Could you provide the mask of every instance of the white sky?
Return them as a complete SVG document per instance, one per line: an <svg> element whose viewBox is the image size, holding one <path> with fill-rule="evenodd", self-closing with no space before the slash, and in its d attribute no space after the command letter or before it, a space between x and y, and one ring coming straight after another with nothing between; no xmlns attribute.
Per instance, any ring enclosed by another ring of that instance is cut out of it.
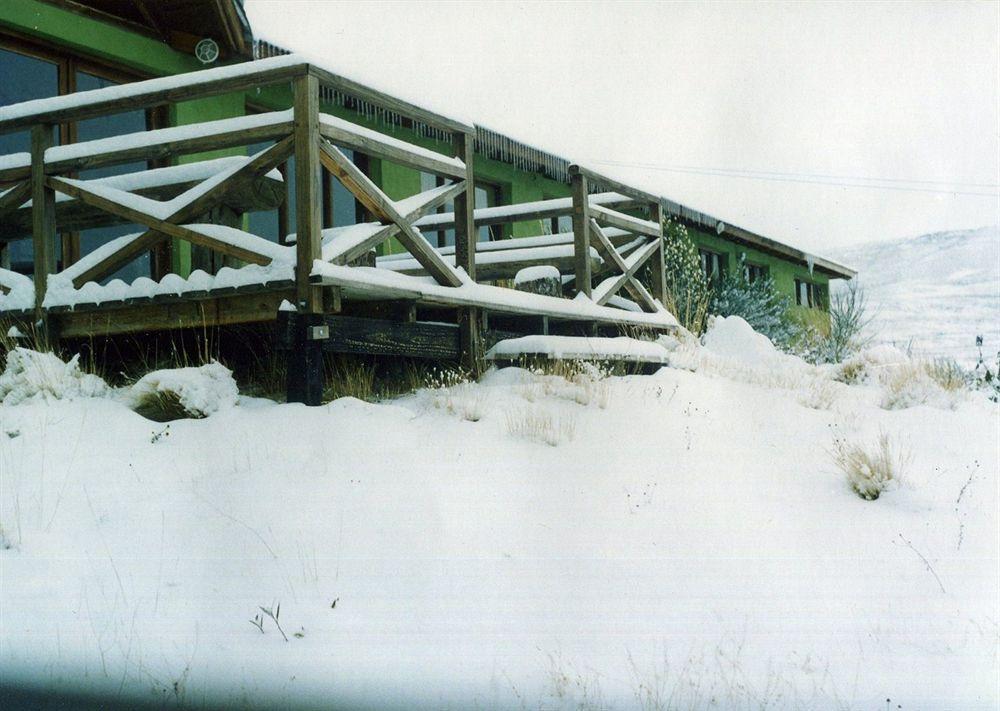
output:
<svg viewBox="0 0 1000 711"><path fill-rule="evenodd" d="M1000 92L998 88L1000 3L787 3L763 4L616 2L347 2L296 0L246 0L246 8L256 35L317 58L330 69L457 118L467 119L619 177L731 222L821 254L859 242L1000 223ZM773 181L692 173L688 169L766 173ZM855 186L892 185L892 190Z"/></svg>

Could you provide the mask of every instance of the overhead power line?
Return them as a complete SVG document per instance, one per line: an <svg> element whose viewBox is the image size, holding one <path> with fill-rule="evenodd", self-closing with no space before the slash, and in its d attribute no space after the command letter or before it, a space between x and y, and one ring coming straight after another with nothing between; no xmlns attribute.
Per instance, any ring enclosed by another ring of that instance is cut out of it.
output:
<svg viewBox="0 0 1000 711"><path fill-rule="evenodd" d="M834 187L843 187L943 194L996 197L1000 194L1000 184L995 184L955 181L915 180L891 178L870 178L858 176L845 176L799 173L784 173L773 171L757 171L675 165L632 163L620 161L594 160L592 162L604 165L668 172L777 182L826 185ZM975 187L992 189L991 192L982 191L956 190L955 187ZM941 187L918 187L936 185Z"/></svg>

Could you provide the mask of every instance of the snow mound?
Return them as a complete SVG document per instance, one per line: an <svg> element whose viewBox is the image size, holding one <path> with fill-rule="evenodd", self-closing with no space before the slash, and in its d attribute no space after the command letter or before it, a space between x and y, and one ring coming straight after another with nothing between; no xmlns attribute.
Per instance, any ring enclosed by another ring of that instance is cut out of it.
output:
<svg viewBox="0 0 1000 711"><path fill-rule="evenodd" d="M780 354L768 338L757 332L742 318L738 316L721 317L715 316L702 340L705 347L717 355L741 361L749 365L765 365L771 363Z"/></svg>
<svg viewBox="0 0 1000 711"><path fill-rule="evenodd" d="M7 354L6 366L0 377L0 404L10 405L41 400L66 400L84 397L99 397L105 395L109 389L105 382L97 376L85 373L79 368L79 353L67 363L52 353L36 351L18 346Z"/></svg>
<svg viewBox="0 0 1000 711"><path fill-rule="evenodd" d="M236 405L239 394L237 385L230 370L216 362L197 367L188 367L153 371L144 376L132 386L126 398L133 410L164 396L175 398L186 413L193 417L205 417L222 410L231 408Z"/></svg>

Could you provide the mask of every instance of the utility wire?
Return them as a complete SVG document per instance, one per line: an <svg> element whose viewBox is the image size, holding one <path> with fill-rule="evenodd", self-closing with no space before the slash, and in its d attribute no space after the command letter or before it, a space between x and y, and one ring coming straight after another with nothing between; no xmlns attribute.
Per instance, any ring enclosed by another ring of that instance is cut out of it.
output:
<svg viewBox="0 0 1000 711"><path fill-rule="evenodd" d="M770 171L741 171L726 169L632 163L618 161L592 160L593 163L618 167L652 170L667 172L779 182L827 185L837 187L861 188L942 194L995 197L999 195L1000 185L980 183L872 178L810 174L783 173ZM940 185L993 188L993 192L954 190L946 188L913 187L913 185ZM911 185L881 184L875 183L905 183Z"/></svg>

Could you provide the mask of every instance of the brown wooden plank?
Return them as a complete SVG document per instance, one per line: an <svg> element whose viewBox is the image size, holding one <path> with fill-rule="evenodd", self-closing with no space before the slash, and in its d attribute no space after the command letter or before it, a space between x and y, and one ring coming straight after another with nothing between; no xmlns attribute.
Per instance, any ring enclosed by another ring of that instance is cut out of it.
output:
<svg viewBox="0 0 1000 711"><path fill-rule="evenodd" d="M389 161L439 176L455 179L465 179L466 170L449 162L414 152L409 152L397 146L343 128L329 123L324 124L321 120L320 131L322 135L336 145L376 158Z"/></svg>
<svg viewBox="0 0 1000 711"><path fill-rule="evenodd" d="M33 126L31 133L31 193L32 201L34 278L35 292L35 307L37 316L42 317L42 305L46 292L48 275L55 270L55 259L54 254L56 234L55 213L55 194L52 187L46 183L44 155L46 150L54 141L54 126L46 124Z"/></svg>
<svg viewBox="0 0 1000 711"><path fill-rule="evenodd" d="M309 280L313 262L321 257L321 245L322 239L320 197L321 165L319 155L319 110L318 79L313 75L307 74L294 82L294 120L296 199L296 266L297 302L300 313L307 314L320 313L322 309L322 290L314 287Z"/></svg>
<svg viewBox="0 0 1000 711"><path fill-rule="evenodd" d="M592 287L591 283L590 246L589 232L590 224L590 207L588 197L588 181L585 175L577 173L571 176L571 184L573 203L572 215L575 250L575 287L577 292L590 296Z"/></svg>
<svg viewBox="0 0 1000 711"><path fill-rule="evenodd" d="M591 228L590 233L591 243L605 261L612 263L621 274L629 273L629 268L622 257L613 246L596 221L591 217ZM657 304L653 301L648 292L635 278L628 278L622 283L636 301L648 311L653 312L658 310ZM619 290L618 289L602 294L598 301L602 306Z"/></svg>
<svg viewBox="0 0 1000 711"><path fill-rule="evenodd" d="M153 234L157 241L162 238L156 232L209 248L231 257L256 264L266 265L272 261L269 256L237 245L233 245L189 227L174 224L131 207L122 205L74 184L68 183L63 178L52 177L45 181L48 186L92 206L119 216L127 221L149 227L151 231L145 235ZM142 243L146 246L139 252L149 248L149 243L143 241L144 236L130 243L127 249L134 252L136 243ZM119 250L118 255L125 250Z"/></svg>
<svg viewBox="0 0 1000 711"><path fill-rule="evenodd" d="M644 203L659 203L663 198L608 177L595 171L573 163L568 169L569 175L580 175L586 177L591 185L601 185L604 189L632 197Z"/></svg>
<svg viewBox="0 0 1000 711"><path fill-rule="evenodd" d="M164 160L179 155L243 146L286 137L291 133L293 125L290 121L247 129L238 129L215 133L209 131L194 137L163 141L152 145L123 148L92 155L48 161L46 165L47 174L60 175L88 169L135 162ZM30 166L0 170L0 182L8 182L25 179L30 175ZM163 132L172 129L158 129ZM157 133L151 130L148 134Z"/></svg>
<svg viewBox="0 0 1000 711"><path fill-rule="evenodd" d="M465 190L456 196L454 202L455 226L455 262L457 267L462 268L474 283L477 278L476 251L478 234L474 221L475 193L474 136L470 134L455 133L453 137L453 152L465 164L467 177ZM458 318L460 338L461 364L476 377L479 373L482 353L482 346L480 334L480 311L475 308L459 309Z"/></svg>
<svg viewBox="0 0 1000 711"><path fill-rule="evenodd" d="M0 216L4 216L9 212L15 210L25 203L32 195L33 184L30 180L18 184L11 188L0 197Z"/></svg>
<svg viewBox="0 0 1000 711"><path fill-rule="evenodd" d="M325 352L369 355L385 355L456 360L460 356L459 327L451 324L408 322L335 315L326 317L325 322L329 328L329 338L323 341L322 346Z"/></svg>
<svg viewBox="0 0 1000 711"><path fill-rule="evenodd" d="M660 248L651 263L651 277L652 295L662 306L665 302L666 288L665 261L665 238L662 233L662 204L653 202L650 206L650 220L660 225L661 234L658 240Z"/></svg>
<svg viewBox="0 0 1000 711"><path fill-rule="evenodd" d="M566 207L547 207L518 210L519 205L511 205L504 215L496 216L482 216L483 208L476 209L475 226L477 227L507 224L518 222L543 221L572 214L572 206ZM435 215L433 220L428 222L424 225L417 225L422 229L446 230L454 228L455 224L452 212L442 215ZM629 197L623 200L605 204L614 204L617 209L633 209L643 204ZM557 199L537 202L555 202ZM453 219L441 219L449 216Z"/></svg>
<svg viewBox="0 0 1000 711"><path fill-rule="evenodd" d="M294 299L294 289L281 290L203 299L179 298L174 302L136 305L124 304L115 308L99 307L93 310L73 310L59 315L60 333L63 338L100 336L134 332L168 330L183 328L199 328L275 320L281 301Z"/></svg>
<svg viewBox="0 0 1000 711"><path fill-rule="evenodd" d="M220 202L231 191L258 178L286 160L292 150L294 138L289 135L232 173L227 179L215 185L197 198L183 206L161 222L175 224L198 218ZM161 230L150 230L134 241L87 269L74 279L74 286L78 288L89 281L96 281L112 273L162 241L165 235L176 236L177 233ZM185 230L183 239L234 256L234 247L193 230ZM122 213L107 209L108 202L103 200L104 210L125 219ZM251 256L247 261L266 264L271 261L260 262L258 257ZM148 226L151 226L141 220L129 220Z"/></svg>
<svg viewBox="0 0 1000 711"><path fill-rule="evenodd" d="M659 238L662 234L662 228L651 224L646 220L638 218L598 205L590 205L589 209L592 217L605 224L642 235Z"/></svg>
<svg viewBox="0 0 1000 711"><path fill-rule="evenodd" d="M659 247L659 243L654 241L641 248L638 256L630 267L629 266L625 272L618 276L609 289L600 296L597 300L598 305L603 305L623 286L632 280L638 270L656 251ZM635 279L635 287L645 293L642 301L648 303L652 302L652 297L645 288ZM652 311L659 310L654 307Z"/></svg>
<svg viewBox="0 0 1000 711"><path fill-rule="evenodd" d="M371 88L311 64L307 70L323 84L359 98L426 124L446 131L472 134L476 131L473 126L422 108L406 101Z"/></svg>
<svg viewBox="0 0 1000 711"><path fill-rule="evenodd" d="M12 132L40 123L58 124L77 121L89 118L200 98L204 98L287 82L306 73L309 65L304 63L271 68L261 67L260 71L219 78L214 77L211 73L218 70L206 70L191 73L190 81L180 86L160 88L162 81L155 79L135 83L128 89L137 93L123 97L117 92L96 90L92 99L77 97L73 101L59 102L48 101L49 105L56 103L56 107L9 119L0 120L0 134ZM148 85L150 89L143 91L143 85Z"/></svg>
<svg viewBox="0 0 1000 711"><path fill-rule="evenodd" d="M333 173L352 194L379 220L396 224L400 229L397 238L438 283L458 287L463 282L453 268L445 262L420 233L398 213L391 200L341 152L324 138L320 144L320 156L324 166Z"/></svg>
<svg viewBox="0 0 1000 711"><path fill-rule="evenodd" d="M337 264L347 264L366 254L375 247L398 233L401 229L395 224L390 224L368 238L360 242L332 261ZM449 201L465 189L465 181L459 181L435 198L409 213L403 217L406 222L411 223Z"/></svg>

